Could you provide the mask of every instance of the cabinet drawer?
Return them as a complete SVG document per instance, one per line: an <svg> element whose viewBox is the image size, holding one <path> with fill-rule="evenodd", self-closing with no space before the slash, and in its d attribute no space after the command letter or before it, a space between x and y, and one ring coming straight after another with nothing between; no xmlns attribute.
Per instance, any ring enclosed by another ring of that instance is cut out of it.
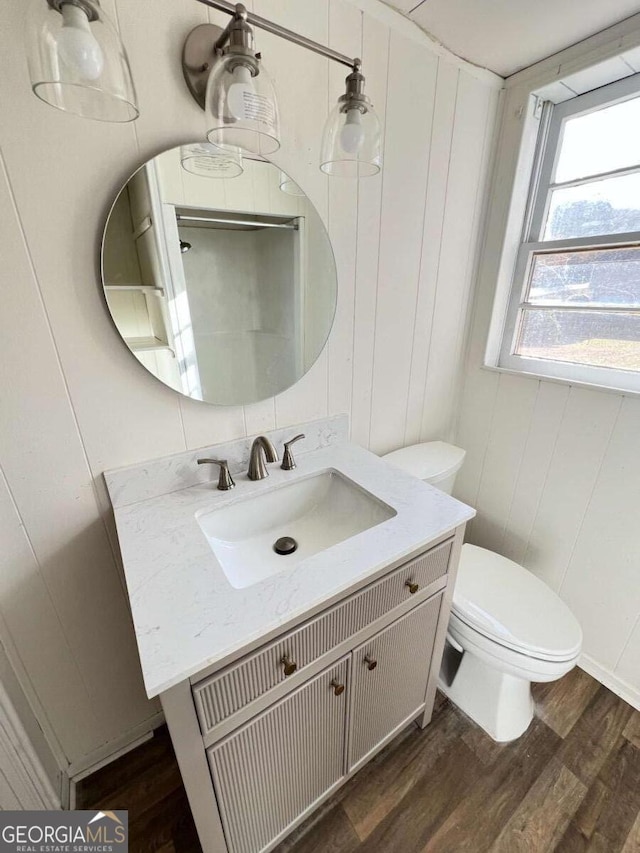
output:
<svg viewBox="0 0 640 853"><path fill-rule="evenodd" d="M415 588L407 585L409 581L421 590L447 573L453 540L448 540L394 571L301 626L226 669L194 685L192 691L202 734L207 735L219 724L284 681L286 677L282 660L285 656L296 665L296 673L301 671L322 656L410 598Z"/></svg>
<svg viewBox="0 0 640 853"><path fill-rule="evenodd" d="M348 659L343 659L282 700L207 752L215 785L229 853L257 853L267 847L320 798L343 778L346 725Z"/></svg>

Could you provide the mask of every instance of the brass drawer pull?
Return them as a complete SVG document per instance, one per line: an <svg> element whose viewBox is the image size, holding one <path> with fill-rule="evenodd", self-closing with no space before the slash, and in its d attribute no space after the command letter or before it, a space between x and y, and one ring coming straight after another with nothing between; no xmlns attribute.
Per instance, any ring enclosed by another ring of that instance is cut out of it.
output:
<svg viewBox="0 0 640 853"><path fill-rule="evenodd" d="M407 580L404 585L409 588L410 594L414 594L418 592L419 588L419 584L411 580Z"/></svg>
<svg viewBox="0 0 640 853"><path fill-rule="evenodd" d="M281 663L284 667L284 675L287 677L293 675L296 671L298 667L297 663L291 661L288 655L283 655L281 659Z"/></svg>
<svg viewBox="0 0 640 853"><path fill-rule="evenodd" d="M368 656L365 656L363 661L364 663L370 671L374 670L377 666L377 661L371 658L367 655Z"/></svg>
<svg viewBox="0 0 640 853"><path fill-rule="evenodd" d="M345 685L341 684L334 678L329 684L334 688L334 692L335 696L339 696L345 691Z"/></svg>

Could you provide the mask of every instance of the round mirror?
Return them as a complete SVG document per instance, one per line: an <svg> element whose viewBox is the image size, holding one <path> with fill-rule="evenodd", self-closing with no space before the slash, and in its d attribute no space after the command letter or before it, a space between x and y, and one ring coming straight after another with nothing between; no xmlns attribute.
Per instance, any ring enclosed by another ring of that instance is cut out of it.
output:
<svg viewBox="0 0 640 853"><path fill-rule="evenodd" d="M119 193L108 218L102 246L102 276L106 299L115 325L132 353L156 378L186 396L218 405L244 405L274 396L297 382L317 360L328 338L336 309L337 281L335 262L329 238L320 216L301 188L270 162L242 158L239 151L195 142L159 155L138 170Z"/></svg>

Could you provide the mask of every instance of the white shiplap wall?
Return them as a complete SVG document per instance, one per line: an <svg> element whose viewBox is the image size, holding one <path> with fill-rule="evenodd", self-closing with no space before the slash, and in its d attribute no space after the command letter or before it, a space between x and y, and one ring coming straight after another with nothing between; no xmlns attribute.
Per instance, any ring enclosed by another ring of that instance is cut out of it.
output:
<svg viewBox="0 0 640 853"><path fill-rule="evenodd" d="M77 771L148 729L157 709L144 696L125 596L117 566L117 546L101 474L103 470L334 413L351 412L354 440L382 452L412 440L447 435L452 422L479 215L501 80L450 58L404 19L371 0L253 0L254 11L353 55L363 53L369 90L386 124L386 168L383 176L357 184L328 181L316 167L325 113L341 91L345 70L264 32L258 38L278 88L285 132L277 161L304 187L328 223L339 267L339 309L329 345L307 377L277 399L246 407L220 409L183 399L151 378L128 353L112 327L98 283L98 252L104 219L114 195L133 169L158 151L203 134L203 118L186 91L178 61L183 40L193 25L220 18L191 0L103 0L103 7L116 18L130 55L143 114L129 126L100 125L57 112L39 102L30 92L22 41L23 3L0 4L0 239L2 258L2 309L0 313L0 532L3 544L0 577L0 636L60 763Z"/></svg>
<svg viewBox="0 0 640 853"><path fill-rule="evenodd" d="M638 15L625 26L619 25L509 79L484 249L480 271L456 441L468 452L456 486L456 496L476 507L478 514L468 530L468 539L525 565L550 585L569 604L581 623L585 634L583 665L587 670L640 709L640 497L640 397L482 369L496 286L499 295L512 274L507 260L500 261L503 243L510 248L519 238L521 223L517 221L528 183L526 171L517 178L516 163L529 91L555 84L571 72L572 85L600 85L630 73L629 65L640 41L640 19Z"/></svg>

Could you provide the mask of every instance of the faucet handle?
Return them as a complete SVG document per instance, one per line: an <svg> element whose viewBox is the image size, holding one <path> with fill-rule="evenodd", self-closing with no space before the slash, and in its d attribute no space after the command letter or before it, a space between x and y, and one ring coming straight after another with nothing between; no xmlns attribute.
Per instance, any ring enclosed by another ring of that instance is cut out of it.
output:
<svg viewBox="0 0 640 853"><path fill-rule="evenodd" d="M218 460L210 458L197 459L197 464L213 464L219 466L220 470L217 489L225 491L235 487L235 483L232 478L229 469L227 460Z"/></svg>
<svg viewBox="0 0 640 853"><path fill-rule="evenodd" d="M284 448L283 459L281 467L284 470L292 470L296 467L296 463L290 448L291 445L300 440L306 437L304 434L299 434L288 441L284 443Z"/></svg>

